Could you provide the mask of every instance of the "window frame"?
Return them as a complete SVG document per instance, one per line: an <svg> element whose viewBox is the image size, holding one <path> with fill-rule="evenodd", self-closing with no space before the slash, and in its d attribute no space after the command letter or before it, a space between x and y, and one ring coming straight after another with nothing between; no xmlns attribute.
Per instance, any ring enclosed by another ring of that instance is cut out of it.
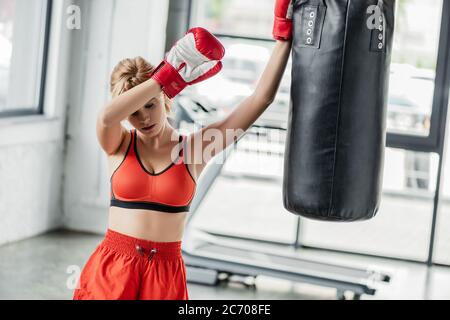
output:
<svg viewBox="0 0 450 320"><path fill-rule="evenodd" d="M438 153L441 157L440 151L444 136L441 134L445 129L446 122L444 116L448 107L448 101L450 84L449 81L448 68L450 57L450 41L449 37L450 31L450 6L449 2L444 0L443 2L439 41L438 48L438 55L436 67L435 87L433 97L430 130L428 137L423 137L412 135L387 132L387 147L407 150L419 152L433 152Z"/></svg>
<svg viewBox="0 0 450 320"><path fill-rule="evenodd" d="M51 19L53 4L53 0L45 0L46 5L45 12L44 30L44 35L42 53L42 67L40 80L39 91L38 104L30 108L22 108L13 110L1 111L0 114L0 119L14 117L31 116L44 114L44 105L47 74L47 70L49 50L50 35L51 23Z"/></svg>

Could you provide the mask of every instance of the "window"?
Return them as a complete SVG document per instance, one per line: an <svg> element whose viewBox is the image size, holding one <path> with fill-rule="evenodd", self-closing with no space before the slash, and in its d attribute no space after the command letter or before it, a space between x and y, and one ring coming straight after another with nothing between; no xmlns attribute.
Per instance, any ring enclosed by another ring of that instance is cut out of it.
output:
<svg viewBox="0 0 450 320"><path fill-rule="evenodd" d="M193 0L191 25L201 25L216 34L224 45L227 53L223 60L223 69L221 73L208 81L188 88L186 94L217 107L222 115L231 112L231 108L236 107L239 102L252 93L270 57L274 44L272 40L273 14L275 4L273 0L250 0L246 1L232 0ZM289 60L280 88L273 104L263 115L258 123L285 128L290 100L291 68L291 61Z"/></svg>
<svg viewBox="0 0 450 320"><path fill-rule="evenodd" d="M218 109L219 115L228 114L241 101L252 93L270 57L274 44L273 42L239 39L228 37L221 37L221 42L225 47L227 53L223 60L223 70L219 74L205 82L200 83L185 89L184 93L194 99L199 100ZM281 85L274 102L262 116L257 123L285 128L290 101L291 67L291 61L289 61Z"/></svg>
<svg viewBox="0 0 450 320"><path fill-rule="evenodd" d="M193 3L192 17L196 24L200 25L217 34L224 34L236 36L244 36L264 38L270 38L272 33L273 17L275 2L274 0L248 0L244 1L240 0L198 0Z"/></svg>
<svg viewBox="0 0 450 320"><path fill-rule="evenodd" d="M421 1L417 0L398 1L396 16L395 34L392 58L387 124L389 132L423 136L429 136L434 90L435 74L438 52L442 10L442 0ZM417 23L417 21L427 21L427 23Z"/></svg>
<svg viewBox="0 0 450 320"><path fill-rule="evenodd" d="M30 113L38 113L42 103L43 88L46 47L49 14L51 2L44 0L29 1L25 0L0 0L0 116Z"/></svg>

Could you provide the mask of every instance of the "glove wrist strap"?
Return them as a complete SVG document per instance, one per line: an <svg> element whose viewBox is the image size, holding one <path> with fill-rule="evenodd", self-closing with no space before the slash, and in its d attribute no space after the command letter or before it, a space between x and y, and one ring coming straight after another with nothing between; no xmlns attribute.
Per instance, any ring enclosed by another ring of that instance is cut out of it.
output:
<svg viewBox="0 0 450 320"><path fill-rule="evenodd" d="M164 60L150 75L150 77L160 84L163 91L169 98L173 98L177 95L184 89L186 88L187 84L181 76L177 71L171 64Z"/></svg>
<svg viewBox="0 0 450 320"><path fill-rule="evenodd" d="M284 18L276 17L275 20L273 32L273 35L276 40L290 40L292 37L292 20L289 20Z"/></svg>

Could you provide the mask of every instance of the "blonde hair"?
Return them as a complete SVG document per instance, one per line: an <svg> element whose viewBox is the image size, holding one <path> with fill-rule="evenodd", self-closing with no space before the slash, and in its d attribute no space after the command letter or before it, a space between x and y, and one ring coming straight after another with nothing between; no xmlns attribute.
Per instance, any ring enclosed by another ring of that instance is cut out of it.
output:
<svg viewBox="0 0 450 320"><path fill-rule="evenodd" d="M128 58L121 61L116 65L111 75L110 86L110 91L113 98L118 96L138 85L148 80L151 73L155 67L140 56L132 59ZM164 102L166 111L169 117L172 116L172 102L164 93Z"/></svg>

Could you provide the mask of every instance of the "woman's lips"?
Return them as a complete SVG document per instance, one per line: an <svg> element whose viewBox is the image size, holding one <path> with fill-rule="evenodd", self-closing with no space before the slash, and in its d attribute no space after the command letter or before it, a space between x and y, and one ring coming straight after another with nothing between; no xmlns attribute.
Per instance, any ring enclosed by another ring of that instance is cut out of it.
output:
<svg viewBox="0 0 450 320"><path fill-rule="evenodd" d="M150 125L152 126L142 128L143 131L149 131L153 129L156 125Z"/></svg>

